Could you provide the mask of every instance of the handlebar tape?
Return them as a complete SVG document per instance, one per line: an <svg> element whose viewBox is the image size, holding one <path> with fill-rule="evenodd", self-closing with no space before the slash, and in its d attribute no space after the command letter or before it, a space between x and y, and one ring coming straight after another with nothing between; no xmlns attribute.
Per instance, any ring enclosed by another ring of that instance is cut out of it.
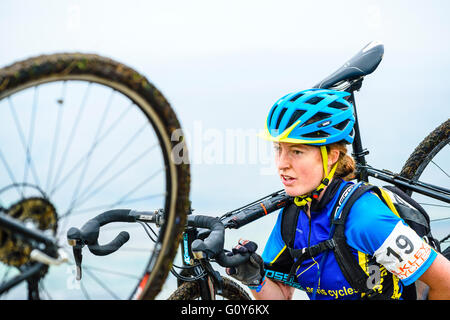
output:
<svg viewBox="0 0 450 320"><path fill-rule="evenodd" d="M195 216L188 216L188 226L204 228L211 230L210 234L204 240L198 239L194 240L191 245L191 251L201 251L205 253L208 258L215 258L218 263L223 267L234 267L246 262L249 258L250 254L240 254L229 256L226 255L223 250L224 244L224 226L221 221L217 218L206 216L197 215Z"/></svg>
<svg viewBox="0 0 450 320"><path fill-rule="evenodd" d="M130 237L128 232L122 231L112 241L104 245L98 245L98 239L100 227L112 222L136 222L136 217L130 214L131 210L127 209L117 209L113 210L107 211L93 218L84 224L81 230L74 228L69 229L67 235L69 239L80 239L83 243L88 245L89 250L94 254L100 256L109 254L119 249L122 245L128 241Z"/></svg>
<svg viewBox="0 0 450 320"><path fill-rule="evenodd" d="M130 236L128 232L122 231L116 236L117 237L107 244L103 245L99 245L98 243L93 245L89 245L88 247L91 252L96 255L101 256L107 255L116 251L117 250L125 243L129 240Z"/></svg>
<svg viewBox="0 0 450 320"><path fill-rule="evenodd" d="M103 213L94 218L93 219L93 220L97 220L101 227L102 226L111 222L134 222L136 221L136 217L132 215L130 215L131 210L129 209L116 209L114 210L110 210Z"/></svg>
<svg viewBox="0 0 450 320"><path fill-rule="evenodd" d="M194 216L188 216L188 226L191 226L201 228L205 228L211 230L210 234L206 239L202 240L198 239L194 240L191 246L192 251L201 251L205 253L209 259L217 255L223 251L224 243L224 227L218 218L206 216L196 215Z"/></svg>

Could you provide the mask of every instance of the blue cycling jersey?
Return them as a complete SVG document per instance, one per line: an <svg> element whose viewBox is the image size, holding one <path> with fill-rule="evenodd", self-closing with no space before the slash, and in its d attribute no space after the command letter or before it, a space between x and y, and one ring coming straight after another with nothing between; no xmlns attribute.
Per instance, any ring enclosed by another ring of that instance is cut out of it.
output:
<svg viewBox="0 0 450 320"><path fill-rule="evenodd" d="M380 290L389 285L392 298L401 298L402 286L410 284L417 280L433 262L437 254L397 216L374 194L366 193L357 200L352 207L347 218L345 236L355 258L368 275L372 274L370 267L376 260L382 267L378 271L382 281L378 285ZM304 289L311 299L313 291L316 291L315 299L360 299L361 295L349 285L341 271L332 251L327 252L306 260L295 271L297 284ZM349 182L341 181L339 188L332 198L318 211L311 210L311 220L302 210L298 217L294 242L294 249L299 249L314 245L328 239L330 228L330 214L336 202L341 189ZM285 257L289 254L281 234L281 221L283 214L282 209L267 242L262 257L268 270L273 268L280 272L288 273L293 262ZM321 258L326 254L325 261ZM320 269L320 280L318 277Z"/></svg>

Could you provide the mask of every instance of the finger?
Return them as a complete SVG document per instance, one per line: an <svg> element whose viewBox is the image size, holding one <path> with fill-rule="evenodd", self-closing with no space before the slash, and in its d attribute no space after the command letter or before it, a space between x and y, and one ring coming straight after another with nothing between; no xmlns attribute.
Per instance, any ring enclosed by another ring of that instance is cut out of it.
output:
<svg viewBox="0 0 450 320"><path fill-rule="evenodd" d="M234 253L235 254L239 253L240 254L244 254L248 252L248 249L244 246L238 245L236 246L232 249L233 254Z"/></svg>
<svg viewBox="0 0 450 320"><path fill-rule="evenodd" d="M256 252L258 246L255 242L248 240L240 238L238 242L240 245L244 246L252 252Z"/></svg>
<svg viewBox="0 0 450 320"><path fill-rule="evenodd" d="M242 239L239 239L238 243L243 246L244 246L251 241L244 239L240 238Z"/></svg>
<svg viewBox="0 0 450 320"><path fill-rule="evenodd" d="M262 257L260 255L253 253L250 257L250 259L249 259L251 263L258 265L263 265L264 262L263 261Z"/></svg>
<svg viewBox="0 0 450 320"><path fill-rule="evenodd" d="M249 251L252 252L256 252L258 248L258 245L254 242L249 242L246 246Z"/></svg>

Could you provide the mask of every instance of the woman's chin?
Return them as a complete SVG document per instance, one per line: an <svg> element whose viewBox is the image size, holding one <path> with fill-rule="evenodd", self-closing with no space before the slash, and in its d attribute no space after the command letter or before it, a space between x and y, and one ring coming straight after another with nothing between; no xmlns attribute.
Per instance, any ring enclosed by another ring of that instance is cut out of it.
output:
<svg viewBox="0 0 450 320"><path fill-rule="evenodd" d="M286 186L285 184L284 189L287 195L292 196L292 197L304 195L312 191L310 190L305 190L304 188L300 188L292 186Z"/></svg>
<svg viewBox="0 0 450 320"><path fill-rule="evenodd" d="M300 194L296 189L298 188L296 188L285 186L284 186L284 189L287 195L295 197L295 196L299 196Z"/></svg>

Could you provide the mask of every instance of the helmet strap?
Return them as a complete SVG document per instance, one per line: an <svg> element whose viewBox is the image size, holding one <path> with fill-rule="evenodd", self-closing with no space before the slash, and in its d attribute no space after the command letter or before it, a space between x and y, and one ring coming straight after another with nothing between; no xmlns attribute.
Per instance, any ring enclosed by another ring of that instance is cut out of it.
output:
<svg viewBox="0 0 450 320"><path fill-rule="evenodd" d="M311 201L319 199L320 194L323 190L329 183L333 176L337 168L337 161L333 166L330 172L328 174L328 156L326 146L320 146L320 150L322 155L322 159L324 171L324 178L316 189L309 194L304 195L300 196L296 196L294 199L294 203L298 206L305 206L309 202L313 202Z"/></svg>

